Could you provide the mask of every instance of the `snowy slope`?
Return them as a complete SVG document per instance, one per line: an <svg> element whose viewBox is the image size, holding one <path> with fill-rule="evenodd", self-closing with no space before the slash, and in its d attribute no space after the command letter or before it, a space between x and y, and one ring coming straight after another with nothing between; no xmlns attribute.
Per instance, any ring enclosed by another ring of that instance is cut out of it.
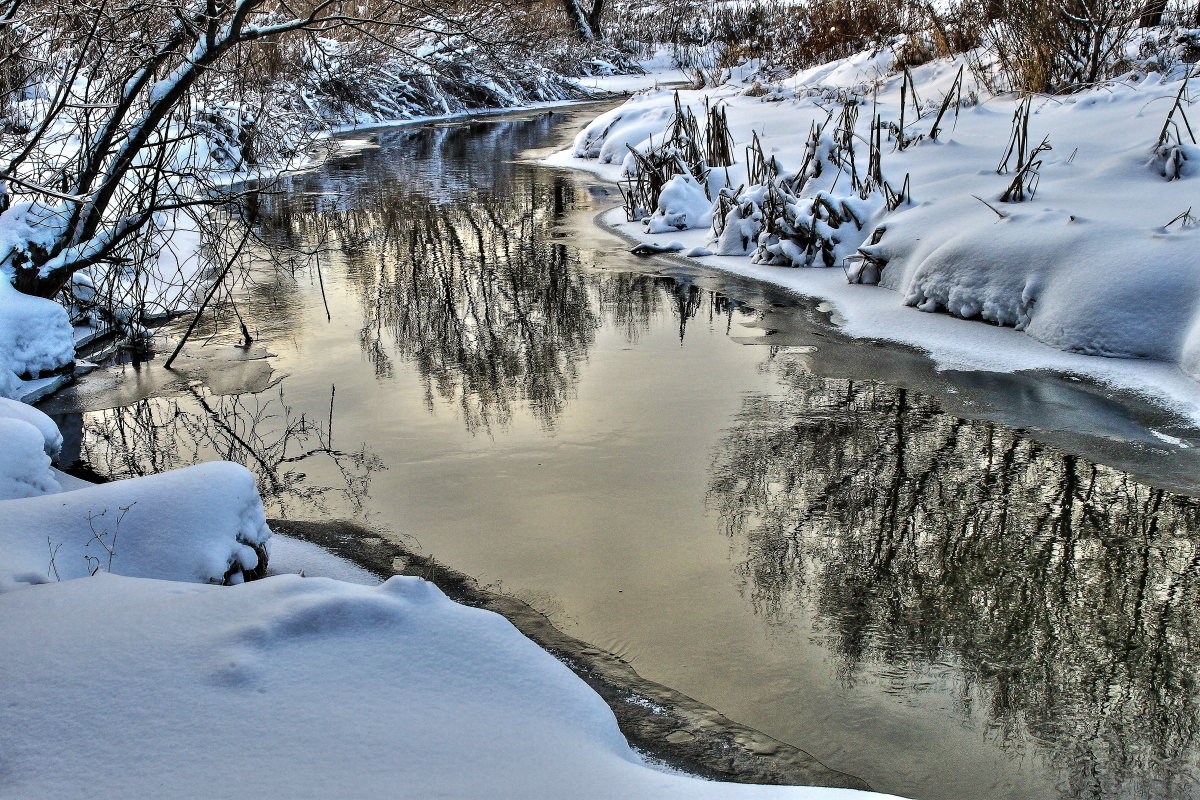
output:
<svg viewBox="0 0 1200 800"><path fill-rule="evenodd" d="M280 576L235 587L211 587L106 575L0 594L0 636L8 645L0 667L11 717L22 722L0 728L0 750L7 755L1 797L196 797L225 784L256 797L733 798L849 798L883 796L843 790L727 785L650 770L627 747L607 706L568 670L497 615L453 603L428 582L398 576L375 588L325 579Z"/></svg>

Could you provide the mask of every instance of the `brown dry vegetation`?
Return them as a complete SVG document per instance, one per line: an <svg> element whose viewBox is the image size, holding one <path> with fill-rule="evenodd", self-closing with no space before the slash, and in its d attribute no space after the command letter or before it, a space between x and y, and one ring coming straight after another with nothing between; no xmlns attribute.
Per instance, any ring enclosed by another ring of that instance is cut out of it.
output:
<svg viewBox="0 0 1200 800"><path fill-rule="evenodd" d="M967 52L983 44L997 58L997 88L1028 92L1060 92L1078 90L1133 68L1128 52L1140 33L1154 32L1142 38L1140 57L1195 61L1200 54L1200 2L1193 0L961 0L936 6L928 0L759 0L749 3L684 3L641 5L627 9L614 24L616 41L673 45L685 63L704 65L714 73L755 58L770 66L793 70L831 61L871 48L895 47L900 66L914 66L939 56Z"/></svg>

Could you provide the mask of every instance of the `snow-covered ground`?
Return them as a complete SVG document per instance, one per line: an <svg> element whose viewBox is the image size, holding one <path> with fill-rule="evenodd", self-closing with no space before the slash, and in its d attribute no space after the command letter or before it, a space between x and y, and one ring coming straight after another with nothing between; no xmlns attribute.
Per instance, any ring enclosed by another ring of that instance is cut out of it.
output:
<svg viewBox="0 0 1200 800"><path fill-rule="evenodd" d="M1015 153L1001 170L1020 97L988 94L974 79L963 58L936 60L912 69L904 112L905 149L898 146L903 76L892 71L892 52L863 54L782 78L742 69L720 88L678 93L704 129L706 104L725 107L734 144L735 164L711 169L707 188L679 175L667 184L657 208L638 213L648 221L627 222L621 209L604 219L634 240L667 247L711 267L743 274L830 301L847 333L923 346L943 367L1000 370L1047 369L1091 376L1105 383L1151 396L1200 423L1200 225L1186 213L1200 205L1200 153L1176 112L1168 143L1155 147L1185 77L1185 66L1168 74L1135 73L1076 95L1032 98L1026 154L1046 138L1053 149L1040 152L1036 192L1022 202L1001 201L1017 172ZM569 149L548 159L551 164L586 169L615 182L639 171L629 147L644 153L664 147L674 115L674 92L659 89L638 95L590 123ZM762 232L769 193L778 189L787 224L817 232L816 244L806 249L785 237ZM766 160L775 159L775 188L751 180L748 148L756 134ZM882 124L879 175L870 180L870 143L875 113ZM949 102L935 139L931 132L947 94ZM888 210L887 190L904 196L894 210ZM836 141L852 141L855 166ZM722 188L729 195L723 216L717 202Z"/></svg>
<svg viewBox="0 0 1200 800"><path fill-rule="evenodd" d="M453 603L433 585L417 578L395 576L386 582L311 545L291 539L273 543L273 576L242 583L242 577L262 567L258 556L270 535L253 479L243 467L222 461L96 487L52 469L50 462L62 439L50 418L25 404L0 400L0 639L6 643L0 665L8 724L0 727L4 768L0 797L195 797L228 785L258 797L298 797L793 798L828 800L884 796L848 790L721 784L650 767L626 743L608 706L580 679L497 614Z"/></svg>
<svg viewBox="0 0 1200 800"><path fill-rule="evenodd" d="M577 82L588 91L619 94L633 93L661 86L690 83L691 76L676 64L668 48L663 47L658 49L654 55L636 63L643 72L635 74L605 74L576 78Z"/></svg>

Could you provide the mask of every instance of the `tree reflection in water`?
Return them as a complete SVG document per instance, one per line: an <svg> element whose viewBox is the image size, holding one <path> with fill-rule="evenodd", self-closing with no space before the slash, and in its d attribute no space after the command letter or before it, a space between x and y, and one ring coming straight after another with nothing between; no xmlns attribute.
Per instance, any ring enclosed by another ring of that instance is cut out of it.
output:
<svg viewBox="0 0 1200 800"><path fill-rule="evenodd" d="M470 432L507 425L522 408L550 430L575 392L580 370L602 324L610 324L632 342L651 329L655 317L668 311L677 315L681 338L689 320L699 314L731 317L737 304L662 276L582 268L580 252L563 243L560 222L576 205L577 185L568 176L510 161L516 151L542 143L556 119L549 114L532 120L483 122L465 127L403 129L378 133L380 148L398 151L385 155L372 151L334 161L318 171L285 179L282 193L247 196L269 266L258 270L246 288L243 307L252 327L276 337L291 336L306 306L322 307L313 285L348 286L362 320L358 342L379 377L392 377L398 360L410 365L423 385L427 407L439 401L453 404ZM366 448L338 451L330 442L334 416L322 424L292 410L281 395L216 395L194 389L180 397L146 400L117 409L86 414L81 458L111 479L147 474L219 457L248 465L257 473L260 492L278 514L324 511L335 494L342 510L360 511L374 471L383 467L381 459ZM217 335L237 317L213 309ZM309 287L294 277L305 268L317 276Z"/></svg>
<svg viewBox="0 0 1200 800"><path fill-rule="evenodd" d="M972 714L969 697L985 697L986 724L1007 748L1032 747L1065 775L1064 797L1198 797L1197 665L1200 612L1200 501L1139 484L1116 470L1085 462L993 424L950 417L932 399L886 385L813 377L796 359L776 358L769 364L787 390L779 397L751 396L713 458L709 499L732 535L745 540L744 580L757 610L772 619L785 619L796 605L809 607L848 685L864 674L884 674L912 692L951 663L964 714Z"/></svg>
<svg viewBox="0 0 1200 800"><path fill-rule="evenodd" d="M393 376L396 358L415 366L431 410L437 399L455 406L469 429L480 432L511 422L516 406L527 408L544 428L551 429L576 390L581 366L607 316L633 341L647 328L669 291L683 326L700 309L702 292L666 279L627 273L598 273L581 270L580 253L561 242L561 220L577 205L577 184L568 176L508 161L513 152L543 142L555 119L550 115L531 121L494 121L467 127L402 130L388 133L379 144L407 157L380 157L376 152L338 162L342 167L294 178L283 198L265 201L262 223L265 239L300 251L321 247L356 293L362 314L361 347L381 377Z"/></svg>
<svg viewBox="0 0 1200 800"><path fill-rule="evenodd" d="M361 508L368 494L372 473L384 467L380 459L362 444L353 450L336 449L333 441L334 405L331 391L329 420L318 421L294 412L285 401L282 389L275 398L266 393L217 396L193 387L182 397L145 399L123 407L84 414L80 458L98 473L112 480L148 475L204 461L223 459L243 464L252 471L269 513L285 517L303 513L325 513L333 496L356 511Z"/></svg>

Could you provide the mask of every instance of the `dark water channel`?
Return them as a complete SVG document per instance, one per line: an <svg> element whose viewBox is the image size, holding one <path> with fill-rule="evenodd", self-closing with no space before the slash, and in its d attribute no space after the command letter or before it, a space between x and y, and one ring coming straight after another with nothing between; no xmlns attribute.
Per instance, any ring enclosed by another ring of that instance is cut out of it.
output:
<svg viewBox="0 0 1200 800"><path fill-rule="evenodd" d="M518 160L521 153L561 142L583 112L521 116L373 132L347 154L255 201L258 231L286 268L262 267L235 306L257 338L255 349L239 351L233 309L227 302L204 324L179 373L154 363L101 370L48 406L75 435L80 457L111 478L144 474L221 456L255 470L271 514L302 519L357 518L538 607L568 633L621 654L641 672L895 794L934 799L1200 797L1200 546L1200 435L1164 414L1068 378L935 371L922 355L893 345L844 340L816 305L759 285L693 268L638 260L589 220L613 198L595 181ZM296 251L323 248L319 269Z"/></svg>

